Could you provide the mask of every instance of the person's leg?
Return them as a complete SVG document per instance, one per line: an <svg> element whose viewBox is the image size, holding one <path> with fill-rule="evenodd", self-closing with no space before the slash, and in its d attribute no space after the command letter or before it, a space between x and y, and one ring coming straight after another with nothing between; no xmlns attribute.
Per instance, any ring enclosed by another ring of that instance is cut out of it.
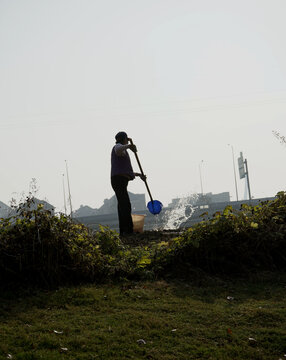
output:
<svg viewBox="0 0 286 360"><path fill-rule="evenodd" d="M128 179L122 176L115 176L111 178L111 183L116 195L118 203L118 212L119 224L120 234L127 233L133 233L133 224L131 214L131 205L127 189L128 183Z"/></svg>
<svg viewBox="0 0 286 360"><path fill-rule="evenodd" d="M127 185L124 190L124 191L120 192L120 196L118 198L118 212L122 230L120 228L120 233L133 233L133 224L131 214L131 205L129 197L127 190Z"/></svg>

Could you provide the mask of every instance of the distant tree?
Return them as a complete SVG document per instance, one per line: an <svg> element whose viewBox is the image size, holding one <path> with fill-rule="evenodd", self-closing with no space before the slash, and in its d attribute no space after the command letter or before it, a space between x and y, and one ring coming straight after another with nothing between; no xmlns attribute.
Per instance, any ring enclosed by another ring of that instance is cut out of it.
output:
<svg viewBox="0 0 286 360"><path fill-rule="evenodd" d="M273 130L272 132L275 137L279 140L282 145L286 146L286 140L285 136L283 136L278 132Z"/></svg>

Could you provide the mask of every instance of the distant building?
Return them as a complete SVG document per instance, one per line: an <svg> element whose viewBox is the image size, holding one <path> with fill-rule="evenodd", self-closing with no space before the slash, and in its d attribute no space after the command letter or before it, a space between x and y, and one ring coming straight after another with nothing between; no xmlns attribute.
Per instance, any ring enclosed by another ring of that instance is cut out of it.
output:
<svg viewBox="0 0 286 360"><path fill-rule="evenodd" d="M81 205L80 208L73 212L73 216L76 217L85 217L89 216L98 215L98 209L95 209L90 207L86 205Z"/></svg>
<svg viewBox="0 0 286 360"><path fill-rule="evenodd" d="M104 203L98 210L98 215L103 215L112 214L117 212L117 200L115 196L115 195L108 199L104 199Z"/></svg>
<svg viewBox="0 0 286 360"><path fill-rule="evenodd" d="M0 218L6 218L12 215L12 211L11 207L10 207L4 203L0 201Z"/></svg>
<svg viewBox="0 0 286 360"><path fill-rule="evenodd" d="M113 195L110 199L106 199L104 200L104 204L98 209L94 209L88 206L85 206L81 205L81 207L73 213L74 217L82 217L98 215L106 215L113 214L117 213L117 200L115 195ZM139 211L146 210L145 194L134 194L128 191L129 195L132 209L132 211Z"/></svg>
<svg viewBox="0 0 286 360"><path fill-rule="evenodd" d="M104 203L98 210L98 215L102 215L111 214L117 213L117 200L115 195L113 195L110 199L106 199L105 198ZM131 204L132 210L133 211L139 211L144 210L146 209L145 194L134 194L130 192L128 192Z"/></svg>
<svg viewBox="0 0 286 360"><path fill-rule="evenodd" d="M55 212L55 207L47 202L48 201L37 199L38 198L33 198L29 201L23 202L21 206L24 210L25 209L32 211L37 209L40 204L43 205L43 209L50 211L53 216ZM0 201L0 218L7 218L12 216L16 216L18 214L17 212L18 206L16 205L12 208Z"/></svg>
<svg viewBox="0 0 286 360"><path fill-rule="evenodd" d="M228 202L230 201L230 193L228 192L224 192L216 194L209 193L210 195L211 203L215 203Z"/></svg>
<svg viewBox="0 0 286 360"><path fill-rule="evenodd" d="M180 203L184 202L185 205L190 204L188 205L196 206L205 205L209 205L213 203L217 203L230 202L230 193L228 192L224 192L216 194L212 194L211 192L209 193L203 194L199 193L197 194L193 194L184 198L178 198L172 199L172 201L168 206L168 207L173 208L179 205Z"/></svg>
<svg viewBox="0 0 286 360"><path fill-rule="evenodd" d="M193 204L196 205L209 205L215 203L231 202L230 201L230 193L228 192L219 193L217 194L213 194L210 192L211 193L202 194L198 194L197 201Z"/></svg>

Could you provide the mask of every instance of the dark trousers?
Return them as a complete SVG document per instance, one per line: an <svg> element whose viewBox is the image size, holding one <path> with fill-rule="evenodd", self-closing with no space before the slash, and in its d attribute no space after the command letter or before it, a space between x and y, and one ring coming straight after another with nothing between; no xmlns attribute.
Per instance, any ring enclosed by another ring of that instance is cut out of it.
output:
<svg viewBox="0 0 286 360"><path fill-rule="evenodd" d="M127 233L133 233L133 224L131 214L131 205L127 189L128 183L129 182L128 178L119 175L111 176L111 184L116 196L118 204L118 212L119 226L120 234Z"/></svg>

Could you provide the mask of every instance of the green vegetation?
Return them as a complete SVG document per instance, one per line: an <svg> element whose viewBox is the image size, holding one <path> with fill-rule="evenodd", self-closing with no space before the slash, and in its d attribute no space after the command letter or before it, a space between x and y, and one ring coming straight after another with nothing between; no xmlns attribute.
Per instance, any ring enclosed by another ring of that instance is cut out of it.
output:
<svg viewBox="0 0 286 360"><path fill-rule="evenodd" d="M228 205L222 213L216 212L211 219L202 222L185 231L180 237L174 239L167 243L164 249L158 252L152 263L154 271L159 274L182 275L192 271L195 267L212 274L217 273L229 275L246 275L250 272L265 270L285 271L286 267L286 192L280 192L273 201L265 202L255 206L243 204L241 210L236 212Z"/></svg>
<svg viewBox="0 0 286 360"><path fill-rule="evenodd" d="M229 276L253 273L266 270L277 271L285 271L286 264L286 192L280 192L275 200L255 206L243 205L241 211L235 213L231 207L227 207L222 214L217 213L210 219L202 222L188 229L176 238L169 238L167 233L145 233L132 239L127 243L121 240L116 232L102 227L100 231L94 233L82 224L77 224L70 218L63 215L54 216L40 206L35 210L29 210L29 199L18 207L18 215L8 219L0 219L0 280L2 285L18 283L49 288L66 284L76 284L86 282L105 282L112 279L150 279L182 277L186 278L191 277L201 271L211 274L221 274Z"/></svg>
<svg viewBox="0 0 286 360"><path fill-rule="evenodd" d="M0 220L0 359L28 360L33 359L212 359L275 359L284 358L286 353L286 309L285 305L286 281L286 193L281 191L273 201L254 206L243 205L241 211L236 212L230 207L175 237L169 232L149 232L122 240L115 231L103 227L97 232L92 232L86 227L63 215L54 216L40 206L35 210L29 210L29 199L18 207L16 216Z"/></svg>

